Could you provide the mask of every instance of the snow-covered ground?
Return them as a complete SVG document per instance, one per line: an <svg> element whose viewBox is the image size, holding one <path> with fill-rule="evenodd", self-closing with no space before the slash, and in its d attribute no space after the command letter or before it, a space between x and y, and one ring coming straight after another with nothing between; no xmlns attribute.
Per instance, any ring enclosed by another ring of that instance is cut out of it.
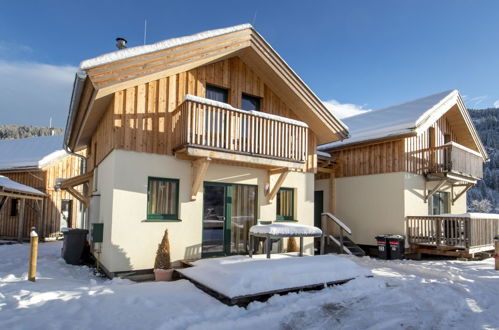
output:
<svg viewBox="0 0 499 330"><path fill-rule="evenodd" d="M35 284L25 280L27 271L28 245L0 245L0 329L235 329L320 329L329 328L352 329L466 329L499 328L499 272L493 271L493 259L477 262L439 261L383 261L366 258L349 258L358 264L372 270L375 278L360 278L343 285L329 288L321 291L275 296L265 303L253 302L247 309L226 306L197 289L187 281L138 283L116 279L112 281L94 277L88 268L66 265L60 257L61 242L40 244L38 280Z"/></svg>

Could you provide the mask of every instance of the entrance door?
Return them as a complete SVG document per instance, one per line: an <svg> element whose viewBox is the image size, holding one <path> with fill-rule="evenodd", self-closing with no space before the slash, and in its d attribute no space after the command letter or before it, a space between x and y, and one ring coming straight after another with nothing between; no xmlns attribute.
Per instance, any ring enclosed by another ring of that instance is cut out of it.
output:
<svg viewBox="0 0 499 330"><path fill-rule="evenodd" d="M248 185L238 185L215 183L204 183L204 190L203 213L203 229L202 256L206 257L219 255L242 254L247 254L249 245L248 236L249 228L256 223L257 191L257 187Z"/></svg>
<svg viewBox="0 0 499 330"><path fill-rule="evenodd" d="M324 210L323 205L323 191L315 191L314 194L314 226L320 228L321 228L321 214L322 214Z"/></svg>

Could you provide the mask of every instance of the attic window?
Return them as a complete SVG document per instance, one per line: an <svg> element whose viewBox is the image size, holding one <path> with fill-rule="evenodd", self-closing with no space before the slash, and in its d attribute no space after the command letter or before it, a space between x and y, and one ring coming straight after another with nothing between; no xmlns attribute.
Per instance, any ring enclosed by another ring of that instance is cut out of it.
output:
<svg viewBox="0 0 499 330"><path fill-rule="evenodd" d="M261 100L259 97L253 96L246 94L242 94L242 100L241 104L243 110L252 111L250 110L256 111L260 111L260 106Z"/></svg>
<svg viewBox="0 0 499 330"><path fill-rule="evenodd" d="M206 98L212 100L225 103L228 103L228 89L223 88L212 85L207 84L206 87Z"/></svg>

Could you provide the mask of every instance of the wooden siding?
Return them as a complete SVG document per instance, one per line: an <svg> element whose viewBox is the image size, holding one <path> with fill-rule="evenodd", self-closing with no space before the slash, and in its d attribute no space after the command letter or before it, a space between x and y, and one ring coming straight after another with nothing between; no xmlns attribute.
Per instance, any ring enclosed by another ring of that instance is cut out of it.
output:
<svg viewBox="0 0 499 330"><path fill-rule="evenodd" d="M348 146L331 151L334 158L337 159L340 165L336 173L336 177L344 177L387 173L405 171L420 174L427 164L428 160L421 156L421 151L430 148L430 129L433 128L434 132L434 146L438 147L445 144L445 135L448 134L451 141L455 141L456 138L450 125L445 115L436 121L429 129L418 135L404 138L373 142L368 142L356 145Z"/></svg>
<svg viewBox="0 0 499 330"><path fill-rule="evenodd" d="M366 145L362 145L350 148L342 149L333 153L333 157L339 160L340 165L336 173L336 177L344 177L377 174L403 171L404 165L404 149L402 140L396 140Z"/></svg>
<svg viewBox="0 0 499 330"><path fill-rule="evenodd" d="M0 171L0 175L3 175L13 180L35 188L47 194L49 196L43 200L43 215L40 225L39 220L39 214L36 210L36 201L26 200L26 205L24 218L23 237L28 238L31 227L36 226L40 236L45 237L58 237L59 233L61 213L61 204L62 200L73 200L72 219L72 227L76 227L77 213L79 206L79 202L71 195L67 191L61 190L56 191L54 187L58 178L69 178L80 174L80 158L73 156L67 156L41 169L18 171ZM19 218L18 216L10 216L11 212L11 204L10 199L0 212L0 237L7 238L17 238Z"/></svg>
<svg viewBox="0 0 499 330"><path fill-rule="evenodd" d="M94 164L98 164L114 149L120 149L168 155L172 155L172 113L184 100L186 94L205 97L205 84L210 84L229 89L229 103L236 108L241 108L241 97L242 93L248 94L262 98L261 111L293 119L299 119L289 106L274 93L270 87L265 85L259 77L241 60L237 56L188 71L119 91L114 94L114 99L101 119L88 147L89 152L87 169L92 171ZM307 156L306 169L314 172L316 165L316 138L314 133L309 132L309 155Z"/></svg>

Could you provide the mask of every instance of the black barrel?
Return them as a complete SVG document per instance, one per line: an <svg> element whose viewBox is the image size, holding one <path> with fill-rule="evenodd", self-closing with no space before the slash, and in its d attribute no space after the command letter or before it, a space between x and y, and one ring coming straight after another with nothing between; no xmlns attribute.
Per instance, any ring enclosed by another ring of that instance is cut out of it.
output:
<svg viewBox="0 0 499 330"><path fill-rule="evenodd" d="M389 245L390 255L390 259L404 259L405 253L405 240L404 236L400 235L390 235L386 237Z"/></svg>
<svg viewBox="0 0 499 330"><path fill-rule="evenodd" d="M388 235L379 235L375 237L375 238L377 242L378 252L378 256L380 259L384 259L386 260L390 259L390 251L388 241L387 239Z"/></svg>
<svg viewBox="0 0 499 330"><path fill-rule="evenodd" d="M64 241L62 251L62 257L68 264L77 265L82 264L82 257L88 232L88 230L80 229L70 229L64 232Z"/></svg>

